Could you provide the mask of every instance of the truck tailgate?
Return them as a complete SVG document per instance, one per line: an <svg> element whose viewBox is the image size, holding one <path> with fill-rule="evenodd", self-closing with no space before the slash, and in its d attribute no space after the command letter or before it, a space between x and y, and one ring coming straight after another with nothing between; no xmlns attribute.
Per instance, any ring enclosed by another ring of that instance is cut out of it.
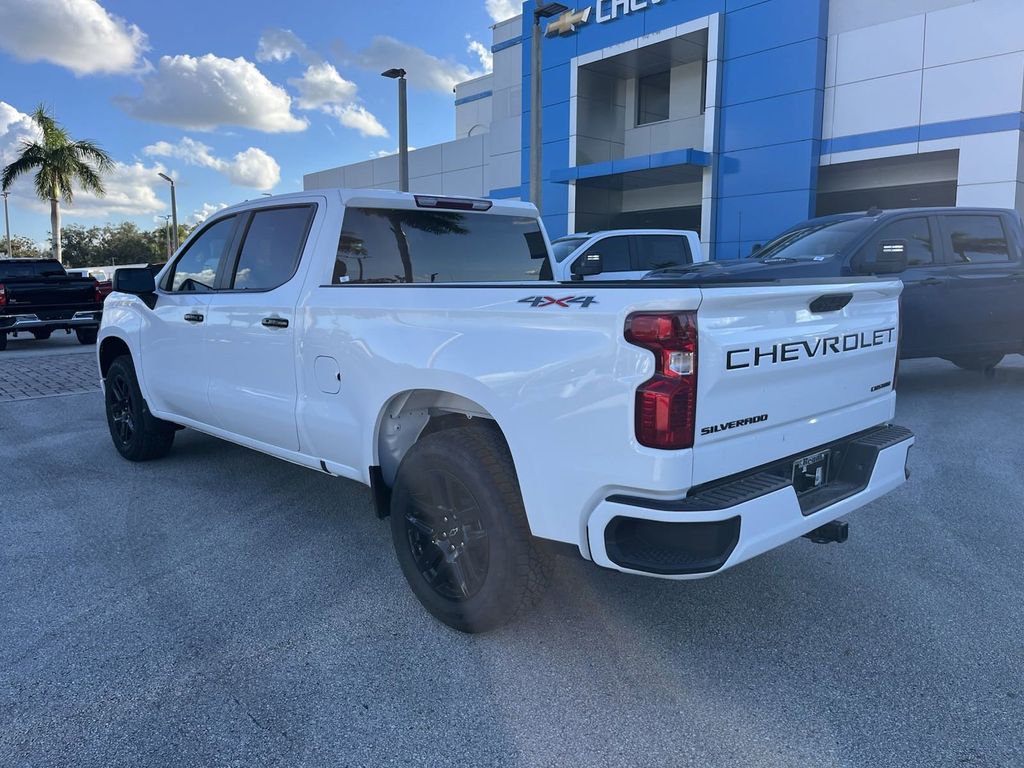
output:
<svg viewBox="0 0 1024 768"><path fill-rule="evenodd" d="M705 287L698 315L699 346L697 415L693 456L693 485L697 485L787 457L889 421L894 414L894 378L899 332L899 298L902 282L854 279L789 285Z"/></svg>
<svg viewBox="0 0 1024 768"><path fill-rule="evenodd" d="M70 317L75 311L93 309L99 309L95 297L95 282L92 278L66 277L55 276L42 279L16 279L6 282L8 310L9 314L27 313L46 315L53 313L61 317L65 316Z"/></svg>

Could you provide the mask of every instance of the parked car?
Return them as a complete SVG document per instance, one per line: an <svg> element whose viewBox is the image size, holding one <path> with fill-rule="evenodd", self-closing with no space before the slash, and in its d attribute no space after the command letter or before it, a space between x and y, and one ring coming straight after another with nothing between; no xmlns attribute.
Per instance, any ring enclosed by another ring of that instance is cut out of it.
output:
<svg viewBox="0 0 1024 768"><path fill-rule="evenodd" d="M436 618L462 631L483 631L506 621L540 594L552 549L565 549L609 569L676 579L707 577L803 535L818 541L842 541L846 532L838 518L903 484L912 434L892 424L901 283L873 278L785 281L768 287L722 289L692 284L557 283L541 277L548 271L549 245L536 209L529 204L360 190L322 190L255 200L219 212L194 232L156 279L148 268L119 270L105 311L98 354L110 434L117 452L132 462L158 458L170 451L177 426L187 426L320 472L369 484L379 516L389 516L397 558L414 594Z"/></svg>
<svg viewBox="0 0 1024 768"><path fill-rule="evenodd" d="M54 330L74 331L81 344L95 344L102 314L103 296L97 281L91 277L70 276L56 259L1 259L0 264L0 350L6 349L7 337L27 333L40 340L49 338Z"/></svg>
<svg viewBox="0 0 1024 768"><path fill-rule="evenodd" d="M705 260L697 232L681 230L638 230L614 230L569 235L552 242L554 279L561 281L569 281L574 279L611 281L616 280L639 280L651 270L688 265Z"/></svg>
<svg viewBox="0 0 1024 768"><path fill-rule="evenodd" d="M939 357L971 371L994 368L1007 354L1024 353L1024 235L1020 216L1013 210L977 208L925 208L843 214L809 220L789 229L745 260L713 262L698 268L658 271L647 278L703 282L744 282L807 277L847 278L855 275L888 274L903 280L901 359Z"/></svg>

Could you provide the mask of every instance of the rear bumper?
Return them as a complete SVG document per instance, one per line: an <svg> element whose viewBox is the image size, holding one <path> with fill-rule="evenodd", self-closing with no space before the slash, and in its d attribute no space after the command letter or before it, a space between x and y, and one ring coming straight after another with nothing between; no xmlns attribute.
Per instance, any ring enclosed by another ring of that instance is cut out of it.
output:
<svg viewBox="0 0 1024 768"><path fill-rule="evenodd" d="M712 575L803 535L881 497L901 485L908 478L907 457L915 438L909 430L890 424L801 454L805 455L829 448L834 460L827 486L798 496L788 473L796 456L695 490L682 500L656 500L617 495L609 497L599 505L589 518L587 529L592 559L599 565L621 571L677 579L700 578Z"/></svg>
<svg viewBox="0 0 1024 768"><path fill-rule="evenodd" d="M28 331L42 329L68 329L86 327L98 327L102 319L102 310L95 311L80 311L72 313L68 318L41 318L34 314L8 315L0 316L0 331L9 332Z"/></svg>

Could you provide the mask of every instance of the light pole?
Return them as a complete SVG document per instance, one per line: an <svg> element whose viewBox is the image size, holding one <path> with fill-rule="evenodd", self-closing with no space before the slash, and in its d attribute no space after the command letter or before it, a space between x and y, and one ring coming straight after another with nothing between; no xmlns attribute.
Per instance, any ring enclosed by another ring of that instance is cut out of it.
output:
<svg viewBox="0 0 1024 768"><path fill-rule="evenodd" d="M381 73L383 77L398 80L398 97L399 101L398 108L399 134L399 190L403 192L409 192L408 151L408 128L407 105L407 83L405 78L406 70L399 68L393 68Z"/></svg>
<svg viewBox="0 0 1024 768"><path fill-rule="evenodd" d="M162 217L165 218L165 231L167 251L168 261L173 254L173 251L171 247L171 215L167 214Z"/></svg>
<svg viewBox="0 0 1024 768"><path fill-rule="evenodd" d="M4 212L6 236L7 254L8 258L13 258L13 254L11 242L8 203L9 191L5 191L1 193L4 201Z"/></svg>
<svg viewBox="0 0 1024 768"><path fill-rule="evenodd" d="M531 107L530 156L530 199L541 213L542 136L541 123L541 86L542 64L540 18L547 18L564 13L570 10L566 5L558 2L540 2L533 11L533 23L531 33L532 58L531 67Z"/></svg>
<svg viewBox="0 0 1024 768"><path fill-rule="evenodd" d="M172 212L171 212L173 228L172 237L173 249L172 253L177 251L178 247L178 224L176 207L175 184L174 180L169 176L161 172L157 172L159 176L170 184L171 194L171 204Z"/></svg>

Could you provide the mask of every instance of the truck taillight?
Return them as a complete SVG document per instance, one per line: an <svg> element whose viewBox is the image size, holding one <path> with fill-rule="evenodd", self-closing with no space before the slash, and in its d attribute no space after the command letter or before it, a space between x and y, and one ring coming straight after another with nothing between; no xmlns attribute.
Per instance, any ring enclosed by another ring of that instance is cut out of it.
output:
<svg viewBox="0 0 1024 768"><path fill-rule="evenodd" d="M101 286L99 282L94 280L94 302L102 304L104 300L106 295Z"/></svg>
<svg viewBox="0 0 1024 768"><path fill-rule="evenodd" d="M655 374L637 389L635 407L635 431L637 439L644 446L662 449L681 449L693 447L697 390L697 360L698 344L696 311L665 313L633 313L626 319L625 339L630 343L652 351L655 357Z"/></svg>
<svg viewBox="0 0 1024 768"><path fill-rule="evenodd" d="M5 307L7 303L6 288L4 284L0 283L0 307Z"/></svg>

